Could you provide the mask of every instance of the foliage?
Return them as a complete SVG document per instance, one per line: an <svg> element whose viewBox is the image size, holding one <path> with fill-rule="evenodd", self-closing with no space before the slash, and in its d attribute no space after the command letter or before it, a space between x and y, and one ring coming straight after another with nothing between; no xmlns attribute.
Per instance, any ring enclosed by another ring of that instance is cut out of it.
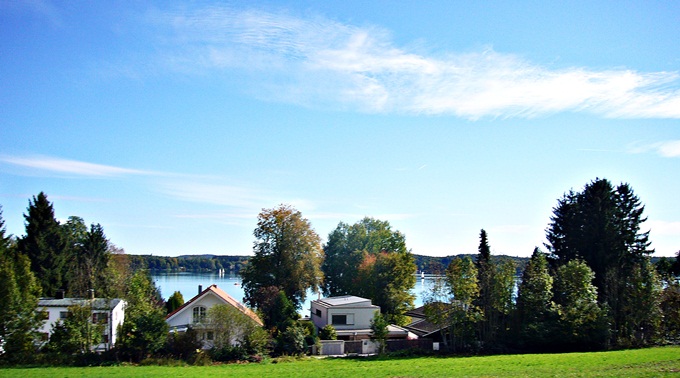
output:
<svg viewBox="0 0 680 378"><path fill-rule="evenodd" d="M577 193L571 191L558 201L558 205L553 210L553 216L547 231L548 246L554 265L562 265L569 261L581 259L595 272L594 283L598 290L598 302L607 306L612 340L615 344L632 345L646 342L647 336L641 334L634 329L639 322L654 323L654 313L646 320L627 321L635 300L630 294L632 278L650 281L646 283L632 283L633 286L650 286L652 278L647 274L644 262L653 251L650 247L649 232L641 232L641 224L647 220L643 216L644 206L628 184L621 184L615 188L607 179L596 179L585 186L584 191Z"/></svg>
<svg viewBox="0 0 680 378"><path fill-rule="evenodd" d="M439 314L445 314L445 321L447 326L444 340L453 352L473 349L475 334L475 326L482 318L481 310L475 303L479 297L478 272L477 267L470 258L465 258L452 260L446 271L446 286L453 298L448 300L447 303L431 304L427 312L431 318L433 312L431 307L437 308Z"/></svg>
<svg viewBox="0 0 680 378"><path fill-rule="evenodd" d="M337 338L337 334L336 330L334 326L330 324L326 324L319 332L319 338L322 340L336 340Z"/></svg>
<svg viewBox="0 0 680 378"><path fill-rule="evenodd" d="M248 256L238 256L196 255L188 255L168 257L152 255L130 255L130 262L134 270L143 269L148 269L152 271L180 271L203 272L210 272L222 269L226 271L238 271L246 265L250 257Z"/></svg>
<svg viewBox="0 0 680 378"><path fill-rule="evenodd" d="M323 266L325 278L323 291L326 296L354 295L371 299L374 304L379 306L389 322L402 325L406 324L409 320L402 314L412 308L414 297L410 292L416 282L414 274L416 270L413 255L407 250L404 235L398 231L393 231L387 221L382 221L367 217L351 226L341 222L335 230L329 234L328 241L324 247L326 257Z"/></svg>
<svg viewBox="0 0 680 378"><path fill-rule="evenodd" d="M67 239L72 240L69 250L70 261L68 273L70 295L76 297L86 297L89 291L92 290L99 295L106 291L107 269L109 257L109 244L105 234L103 228L100 224L92 224L89 230L82 224L85 232L79 231L75 234L70 235ZM82 222L81 218L71 217L65 226L74 221L74 218Z"/></svg>
<svg viewBox="0 0 680 378"><path fill-rule="evenodd" d="M662 315L662 321L661 325L662 329L662 334L665 339L664 341L670 343L680 344L680 284L676 281L671 283L670 283L664 288L660 298L660 305L659 305Z"/></svg>
<svg viewBox="0 0 680 378"><path fill-rule="evenodd" d="M218 304L211 307L208 312L206 327L214 332L213 346L217 348L221 348L234 345L242 345L246 336L255 329L259 327L253 320L244 314L238 309L231 305L222 304Z"/></svg>
<svg viewBox="0 0 680 378"><path fill-rule="evenodd" d="M31 268L41 286L44 295L54 295L57 290L65 288L64 275L64 266L67 256L67 244L59 223L55 218L53 207L44 193L40 192L38 196L34 196L27 209L28 213L24 215L26 226L26 235L19 240L18 245L19 252L29 258L31 262Z"/></svg>
<svg viewBox="0 0 680 378"><path fill-rule="evenodd" d="M572 260L558 268L554 282L554 299L558 316L558 330L553 339L559 340L562 345L569 349L599 349L603 347L607 336L605 313L597 303L597 288L593 285L594 273L584 261Z"/></svg>
<svg viewBox="0 0 680 378"><path fill-rule="evenodd" d="M379 347L378 352L382 355L385 351L386 347L386 343L387 337L389 333L388 327L389 323L386 317L381 314L380 311L376 311L370 323L371 333L371 339L377 342Z"/></svg>
<svg viewBox="0 0 680 378"><path fill-rule="evenodd" d="M39 314L35 311L41 291L40 285L30 269L30 260L25 256L17 252L11 242L11 238L5 235L4 221L2 217L2 210L0 206L0 322L0 360L12 363L25 363L31 361L35 348L32 342L35 338L35 330L41 323Z"/></svg>
<svg viewBox="0 0 680 378"><path fill-rule="evenodd" d="M163 349L163 354L173 358L189 362L193 361L197 352L202 346L202 342L198 339L198 335L195 329L190 327L184 332L171 332L168 334L166 342Z"/></svg>
<svg viewBox="0 0 680 378"><path fill-rule="evenodd" d="M57 324L53 329L49 342L45 347L47 353L72 355L73 354L82 354L90 352L93 346L97 346L102 338L103 328L101 324L94 324L90 321L92 312L92 308L87 305L75 305L68 307L68 316Z"/></svg>
<svg viewBox="0 0 680 378"><path fill-rule="evenodd" d="M166 306L166 310L169 315L171 313L180 307L184 304L184 299L180 291L175 291L168 299L165 306Z"/></svg>
<svg viewBox="0 0 680 378"><path fill-rule="evenodd" d="M258 311L266 329L270 330L275 337L279 334L277 333L286 329L288 325L292 324L300 318L299 314L292 301L288 298L284 292L276 287L272 286L259 288L253 297L262 305Z"/></svg>
<svg viewBox="0 0 680 378"><path fill-rule="evenodd" d="M305 336L306 336L304 327L295 324L290 326L289 326L282 332L280 332L277 338L276 352L280 354L291 355L299 355L304 353L307 347L305 340Z"/></svg>
<svg viewBox="0 0 680 378"><path fill-rule="evenodd" d="M254 255L249 261L248 265L240 272L243 279L242 283L245 295L245 301L254 308L263 309L263 303L257 300L258 289L273 286L279 288L298 309L304 301L308 289L316 290L321 284L323 277L321 270L321 264L323 260L323 250L321 249L320 238L312 228L308 220L302 217L300 212L287 205L281 205L276 208L263 210L258 216L258 225L254 232L255 239Z"/></svg>
<svg viewBox="0 0 680 378"><path fill-rule="evenodd" d="M160 294L147 273L143 271L138 271L131 277L125 299L128 301L125 318L120 335L120 340L116 346L120 353L122 358L138 362L162 349L167 336L168 326L165 320L165 309L161 306Z"/></svg>
<svg viewBox="0 0 680 378"><path fill-rule="evenodd" d="M552 321L554 305L552 301L553 291L553 278L550 274L546 255L536 247L524 271L518 288L517 309L516 315L518 322L519 343L525 347L534 348L543 348L551 343L551 333L554 327Z"/></svg>
<svg viewBox="0 0 680 378"><path fill-rule="evenodd" d="M482 229L480 233L480 241L476 263L479 288L479 296L474 303L480 310L482 318L478 324L480 340L488 348L496 347L503 337L507 336L508 324L514 303L513 298L514 278L516 269L514 264L511 260L496 261L492 259L486 231Z"/></svg>

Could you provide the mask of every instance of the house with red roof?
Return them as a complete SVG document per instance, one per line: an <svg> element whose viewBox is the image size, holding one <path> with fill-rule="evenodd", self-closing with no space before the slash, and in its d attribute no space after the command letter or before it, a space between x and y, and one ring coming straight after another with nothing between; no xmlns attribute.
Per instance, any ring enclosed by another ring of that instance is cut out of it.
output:
<svg viewBox="0 0 680 378"><path fill-rule="evenodd" d="M225 305L234 307L253 322L256 326L263 326L263 322L256 313L213 284L203 291L199 285L199 293L180 307L171 313L167 315L166 320L171 332L186 332L190 327L197 331L199 337L203 342L204 349L208 349L212 347L215 336L215 325L211 324L208 314L209 309L216 305ZM241 336L237 330L232 333L233 337L232 344L236 342Z"/></svg>

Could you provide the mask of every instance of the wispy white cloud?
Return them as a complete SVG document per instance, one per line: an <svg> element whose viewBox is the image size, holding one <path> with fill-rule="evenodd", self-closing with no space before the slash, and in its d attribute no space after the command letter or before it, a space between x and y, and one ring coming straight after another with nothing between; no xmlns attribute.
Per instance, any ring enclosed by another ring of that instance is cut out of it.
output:
<svg viewBox="0 0 680 378"><path fill-rule="evenodd" d="M49 156L0 156L0 162L12 165L31 169L43 172L92 177L112 177L130 175L157 175L160 173L154 172L92 163Z"/></svg>
<svg viewBox="0 0 680 378"><path fill-rule="evenodd" d="M446 52L436 54L424 53L395 45L388 31L377 27L359 27L320 17L302 18L287 14L219 7L153 13L149 17L173 37L163 39L163 57L167 67L188 72L194 71L238 69L251 73L255 94L268 99L314 106L349 107L369 112L392 112L434 114L449 114L471 119L483 117L532 117L566 111L584 111L615 118L680 118L680 75L676 72L640 72L625 69L597 70L580 67L558 69L539 65L515 55L496 52L491 48L481 51L464 53Z"/></svg>
<svg viewBox="0 0 680 378"><path fill-rule="evenodd" d="M680 157L680 140L670 140L666 141L647 144L637 144L631 145L628 149L629 153L644 153L653 152L663 157L671 158L676 157Z"/></svg>

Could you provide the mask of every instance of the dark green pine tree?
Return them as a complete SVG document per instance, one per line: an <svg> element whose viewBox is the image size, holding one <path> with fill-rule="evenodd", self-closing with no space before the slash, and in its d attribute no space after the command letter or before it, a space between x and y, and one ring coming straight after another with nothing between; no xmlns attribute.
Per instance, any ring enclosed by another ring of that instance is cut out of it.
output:
<svg viewBox="0 0 680 378"><path fill-rule="evenodd" d="M42 192L29 201L28 214L24 214L26 230L26 235L18 241L18 251L28 257L31 262L31 268L42 288L43 295L53 296L58 289L67 289L64 285L64 267L66 256L67 244L59 223L55 218L52 204L47 200L47 196Z"/></svg>
<svg viewBox="0 0 680 378"><path fill-rule="evenodd" d="M493 297L494 291L494 266L491 260L491 253L486 231L483 228L480 232L480 243L478 249L478 254L475 262L478 273L479 295L475 305L479 307L483 315L483 320L479 323L480 327L479 333L481 341L488 342L493 340L494 336L496 314L494 312L493 305L494 301Z"/></svg>
<svg viewBox="0 0 680 378"><path fill-rule="evenodd" d="M628 310L635 301L633 293L640 287L654 287L656 278L651 274L636 274L647 269L649 255L654 251L650 249L649 232L641 232L641 224L646 220L643 216L644 207L628 184L622 184L615 188L607 179L596 179L585 186L584 190L579 193L570 192L559 201L547 231L548 248L552 254L552 261L559 266L573 260L584 260L595 274L593 283L598 288L598 302L608 307L611 337L612 342L620 344L621 335L637 335L641 333L626 328ZM637 344L628 340L623 344ZM642 280L646 282L631 282L631 280Z"/></svg>

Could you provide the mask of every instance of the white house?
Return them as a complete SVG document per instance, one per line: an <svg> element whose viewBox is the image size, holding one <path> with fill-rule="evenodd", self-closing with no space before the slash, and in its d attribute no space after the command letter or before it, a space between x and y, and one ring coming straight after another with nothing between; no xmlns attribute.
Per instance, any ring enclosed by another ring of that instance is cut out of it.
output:
<svg viewBox="0 0 680 378"><path fill-rule="evenodd" d="M124 311L126 303L123 299L116 299L94 298L90 299L76 298L43 298L39 299L37 310L42 314L43 324L38 331L41 335L41 342L47 342L55 326L61 321L69 316L69 307L74 306L90 306L92 315L91 321L104 326L101 343L97 345L92 349L95 351L103 351L108 350L114 346L117 339L117 333L118 327L124 322Z"/></svg>
<svg viewBox="0 0 680 378"><path fill-rule="evenodd" d="M214 332L207 320L208 310L212 307L219 304L233 306L259 326L264 326L258 315L218 287L214 284L202 291L199 285L199 293L190 300L167 316L166 321L170 328L170 332L185 332L190 326L198 332L198 336L203 342L203 348L211 348L214 337ZM239 335L234 335L235 339L239 339Z"/></svg>
<svg viewBox="0 0 680 378"><path fill-rule="evenodd" d="M371 322L376 311L380 311L380 307L372 304L370 299L355 296L348 295L344 296L331 297L314 300L311 303L311 320L319 330L329 324L335 328L338 339L343 340L357 340L370 338L372 333L371 328ZM388 338L417 338L415 335L411 334L406 330L395 325L388 325L389 334Z"/></svg>

